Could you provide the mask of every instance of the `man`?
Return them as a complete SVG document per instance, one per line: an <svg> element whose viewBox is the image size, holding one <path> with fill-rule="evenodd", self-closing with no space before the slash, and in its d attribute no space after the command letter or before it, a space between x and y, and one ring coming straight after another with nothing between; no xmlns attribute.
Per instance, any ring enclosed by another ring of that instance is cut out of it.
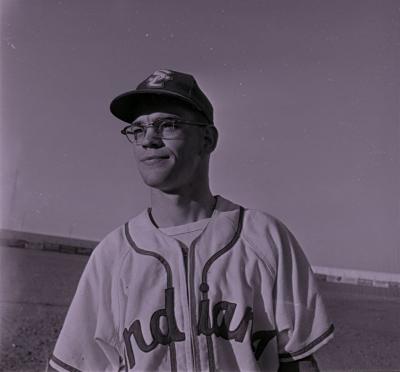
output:
<svg viewBox="0 0 400 372"><path fill-rule="evenodd" d="M122 131L133 147L139 171L150 192L150 207L105 237L95 249L84 271L50 362L51 367L60 371L202 371L283 371L318 370L312 354L332 337L333 327L328 319L308 262L294 237L282 223L266 213L241 207L221 196L214 196L210 191L208 173L210 156L217 144L218 133L213 121L213 107L191 75L169 70L160 70L153 73L133 91L117 96L110 105L115 116L128 124Z"/></svg>

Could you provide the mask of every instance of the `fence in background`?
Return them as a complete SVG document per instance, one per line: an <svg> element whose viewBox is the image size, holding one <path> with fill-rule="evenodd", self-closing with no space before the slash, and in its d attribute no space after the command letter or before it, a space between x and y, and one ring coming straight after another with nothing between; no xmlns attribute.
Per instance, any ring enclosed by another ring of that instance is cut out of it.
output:
<svg viewBox="0 0 400 372"><path fill-rule="evenodd" d="M98 243L97 241L63 237L50 235L4 229L0 229L0 245L11 247L42 250L70 254L90 255L93 250ZM395 295L400 295L400 274L394 273L384 273L368 271L354 270L317 266L312 266L314 272L319 280L330 282L386 288L393 290Z"/></svg>

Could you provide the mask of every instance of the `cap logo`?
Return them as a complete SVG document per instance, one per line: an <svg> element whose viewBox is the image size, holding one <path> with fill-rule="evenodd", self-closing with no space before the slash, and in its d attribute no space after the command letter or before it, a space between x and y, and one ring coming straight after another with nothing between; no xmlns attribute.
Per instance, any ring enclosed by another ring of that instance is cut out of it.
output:
<svg viewBox="0 0 400 372"><path fill-rule="evenodd" d="M150 88L163 88L166 81L171 80L172 80L172 72L169 70L159 70L154 72L151 76L147 78L146 82L146 86Z"/></svg>

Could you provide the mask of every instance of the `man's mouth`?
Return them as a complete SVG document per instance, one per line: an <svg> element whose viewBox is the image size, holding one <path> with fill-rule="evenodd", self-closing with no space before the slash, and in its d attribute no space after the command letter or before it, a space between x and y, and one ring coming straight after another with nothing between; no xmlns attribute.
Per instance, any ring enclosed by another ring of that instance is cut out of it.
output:
<svg viewBox="0 0 400 372"><path fill-rule="evenodd" d="M151 165L156 164L160 162L162 162L169 158L169 156L156 156L152 155L154 156L148 156L141 159L141 163L142 162L147 165Z"/></svg>

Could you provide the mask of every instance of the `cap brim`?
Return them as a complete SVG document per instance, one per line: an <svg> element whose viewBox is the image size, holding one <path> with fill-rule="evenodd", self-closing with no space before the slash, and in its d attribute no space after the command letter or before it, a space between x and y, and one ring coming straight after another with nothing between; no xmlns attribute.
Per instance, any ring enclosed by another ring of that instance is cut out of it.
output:
<svg viewBox="0 0 400 372"><path fill-rule="evenodd" d="M144 114L157 111L160 109L165 109L166 104L179 104L188 105L193 109L200 111L192 101L174 92L170 92L165 90L161 91L156 89L147 89L145 90L136 90L127 92L116 97L110 104L110 110L113 115L124 122L131 123L138 117Z"/></svg>

